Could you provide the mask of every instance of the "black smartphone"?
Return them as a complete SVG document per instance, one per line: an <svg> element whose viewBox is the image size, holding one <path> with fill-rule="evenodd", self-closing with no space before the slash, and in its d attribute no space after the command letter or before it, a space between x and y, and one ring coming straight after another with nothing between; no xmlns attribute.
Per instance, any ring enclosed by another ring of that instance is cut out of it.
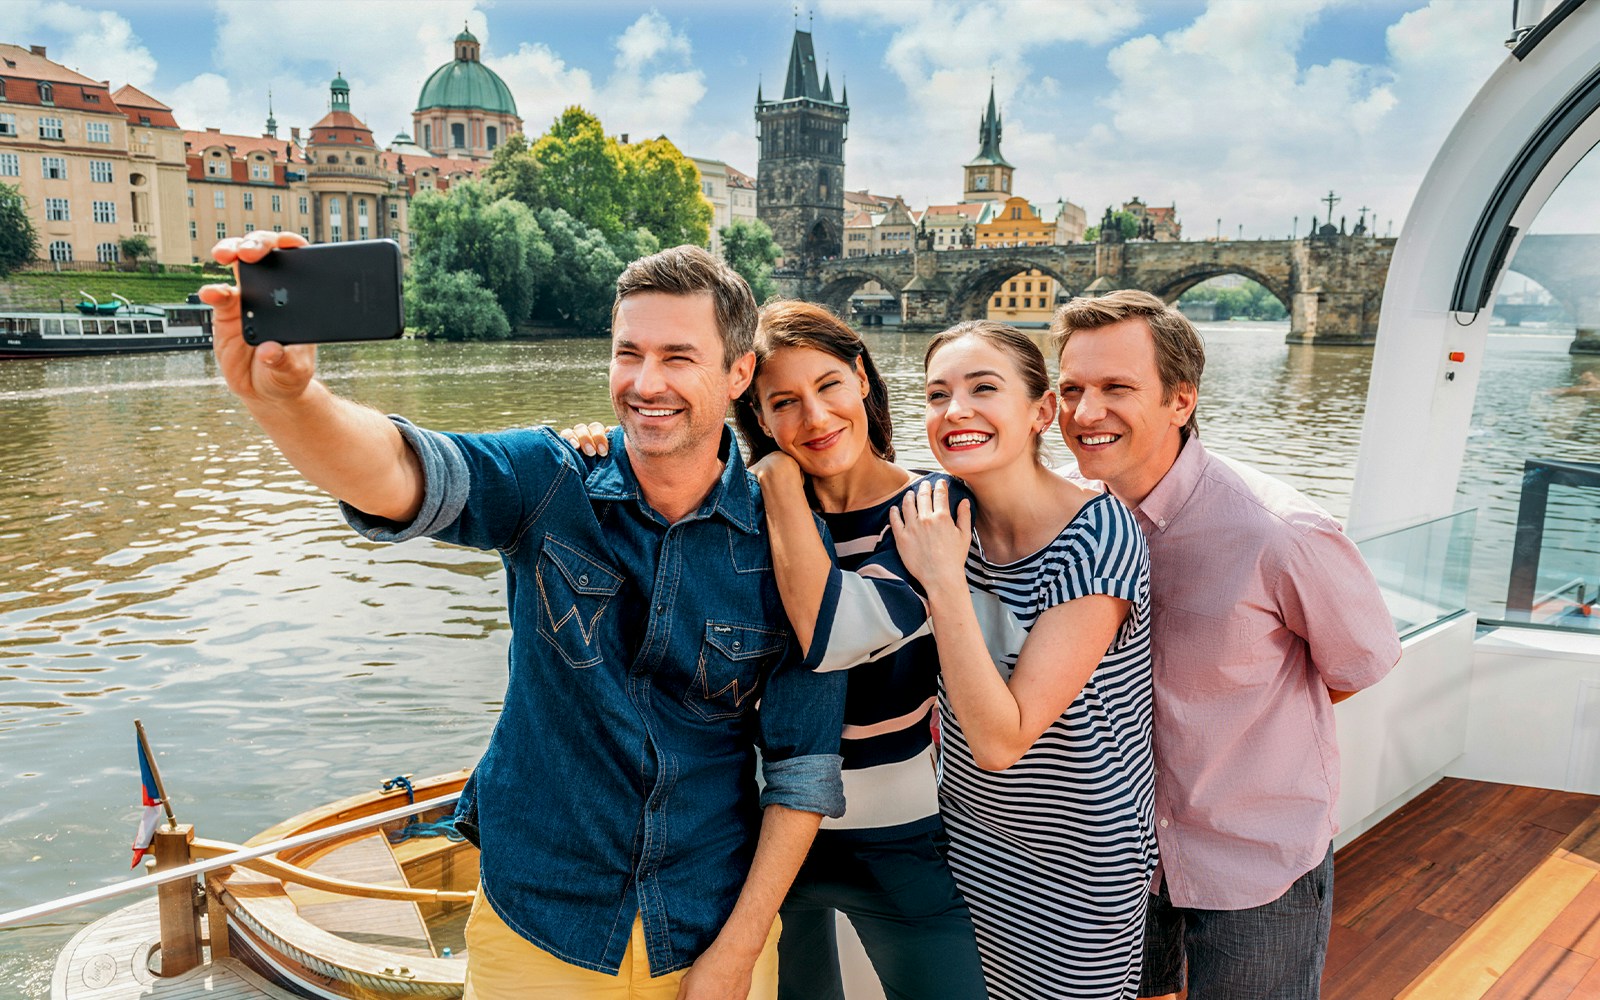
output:
<svg viewBox="0 0 1600 1000"><path fill-rule="evenodd" d="M315 343L392 339L400 336L404 329L401 249L395 240L380 239L315 245L275 251L255 264L240 262L238 271L244 339L253 346L266 342Z"/></svg>

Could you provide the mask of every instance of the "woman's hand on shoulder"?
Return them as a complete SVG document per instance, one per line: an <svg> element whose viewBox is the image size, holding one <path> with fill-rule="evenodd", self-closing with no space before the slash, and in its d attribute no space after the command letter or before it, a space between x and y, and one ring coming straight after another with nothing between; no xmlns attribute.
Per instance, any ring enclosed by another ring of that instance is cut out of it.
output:
<svg viewBox="0 0 1600 1000"><path fill-rule="evenodd" d="M608 428L599 421L561 429L557 434L589 457L606 456L609 451Z"/></svg>
<svg viewBox="0 0 1600 1000"><path fill-rule="evenodd" d="M930 592L940 586L966 588L964 568L972 537L972 509L970 501L961 499L952 517L949 501L949 480L941 478L934 482L924 480L913 490L907 491L899 507L891 507L889 515L899 557L906 568Z"/></svg>
<svg viewBox="0 0 1600 1000"><path fill-rule="evenodd" d="M803 491L805 480L804 474L797 462L789 455L779 450L774 450L750 465L749 470L756 478L764 494L768 494L779 491Z"/></svg>

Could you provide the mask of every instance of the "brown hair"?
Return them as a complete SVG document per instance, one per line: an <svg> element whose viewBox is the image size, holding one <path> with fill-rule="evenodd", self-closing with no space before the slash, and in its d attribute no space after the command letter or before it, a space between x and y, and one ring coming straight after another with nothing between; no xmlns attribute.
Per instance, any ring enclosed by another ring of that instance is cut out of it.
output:
<svg viewBox="0 0 1600 1000"><path fill-rule="evenodd" d="M969 336L982 340L1009 356L1015 363L1030 400L1039 400L1052 389L1043 353L1032 339L1010 325L988 320L964 321L930 338L924 357L925 373L935 353L944 346ZM1036 460L1044 461L1043 434L1035 435L1034 453Z"/></svg>
<svg viewBox="0 0 1600 1000"><path fill-rule="evenodd" d="M777 449L775 442L765 434L757 418L760 407L757 388L763 366L778 351L788 348L805 348L820 351L847 363L853 369L858 358L866 377L868 392L863 402L866 413L869 442L875 454L889 462L895 458L888 390L865 344L857 333L827 309L811 303L792 300L771 302L760 310L754 346L757 359L755 376L749 388L734 407L736 422L749 450L751 463Z"/></svg>
<svg viewBox="0 0 1600 1000"><path fill-rule="evenodd" d="M751 351L756 324L756 303L747 282L726 264L698 246L681 245L632 261L618 278L612 312L613 327L622 301L630 294L651 292L685 296L707 291L712 295L715 316L722 344L724 371L729 370L734 362Z"/></svg>
<svg viewBox="0 0 1600 1000"><path fill-rule="evenodd" d="M1074 332L1093 330L1135 318L1143 319L1152 336L1158 373L1163 389L1163 402L1167 402L1181 385L1189 385L1198 393L1205 363L1204 346L1192 323L1180 312L1156 296L1144 291L1127 289L1114 291L1098 297L1075 297L1059 308L1051 325L1052 340L1058 356ZM1184 440L1198 431L1198 402L1182 430Z"/></svg>

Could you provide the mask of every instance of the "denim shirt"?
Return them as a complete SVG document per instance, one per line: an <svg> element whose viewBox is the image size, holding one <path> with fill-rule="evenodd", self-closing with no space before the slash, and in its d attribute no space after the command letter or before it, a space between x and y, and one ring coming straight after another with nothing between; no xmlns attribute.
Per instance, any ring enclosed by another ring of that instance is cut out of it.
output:
<svg viewBox="0 0 1600 1000"><path fill-rule="evenodd" d="M457 824L481 850L482 893L509 926L544 950L575 966L616 974L637 912L642 921L652 976L687 967L709 946L732 910L752 860L763 807L773 804L838 817L844 809L839 752L845 677L808 671L788 625L774 579L758 489L725 428L723 475L696 512L671 525L644 500L618 429L606 458L586 459L546 427L479 435L440 434L393 419L422 462L426 483L423 506L411 524L399 525L344 508L348 521L371 540L402 540L422 535L500 553L506 570L511 637L509 678L502 713L458 805ZM758 747L764 786L756 780Z"/></svg>

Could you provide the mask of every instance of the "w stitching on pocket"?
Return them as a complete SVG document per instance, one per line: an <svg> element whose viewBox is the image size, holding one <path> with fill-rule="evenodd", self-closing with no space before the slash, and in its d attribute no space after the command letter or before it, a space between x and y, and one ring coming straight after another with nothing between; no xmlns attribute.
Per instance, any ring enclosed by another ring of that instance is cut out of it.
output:
<svg viewBox="0 0 1600 1000"><path fill-rule="evenodd" d="M581 668L596 665L602 658L594 647L600 623L612 599L621 586L622 578L600 561L548 535L540 554L535 579L540 595L541 613L539 632L572 667ZM547 571L546 563L553 565L556 573Z"/></svg>

